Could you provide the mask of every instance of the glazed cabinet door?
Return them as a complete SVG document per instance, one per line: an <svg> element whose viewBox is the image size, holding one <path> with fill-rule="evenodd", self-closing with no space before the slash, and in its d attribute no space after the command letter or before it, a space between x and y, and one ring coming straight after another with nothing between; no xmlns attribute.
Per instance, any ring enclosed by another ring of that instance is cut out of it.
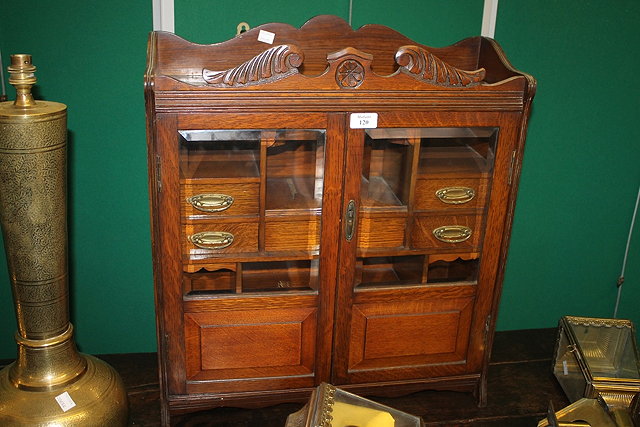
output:
<svg viewBox="0 0 640 427"><path fill-rule="evenodd" d="M325 248L326 242L335 241L337 232L331 225L331 217L338 214L339 202L332 201L339 193L339 171L327 166L343 157L341 122L330 116L317 114L279 115L207 115L160 116L157 156L161 179L156 213L162 231L162 253L158 260L163 271L160 298L162 322L162 349L169 394L214 393L218 394L311 387L328 377L331 337L321 325L333 321L331 307L324 299L333 298L331 289L325 291L331 281L335 282L335 262L325 261L327 257L335 259L337 249Z"/></svg>
<svg viewBox="0 0 640 427"><path fill-rule="evenodd" d="M472 115L460 113L380 113L376 129L348 129L347 170L360 172L346 175L344 215L352 218L354 231L350 240L345 228L341 241L340 274L336 320L333 381L337 384L371 383L385 381L407 381L458 375L467 379L478 376L482 360L487 319L491 309L509 190L508 175L516 137L512 121L516 117L495 113Z"/></svg>

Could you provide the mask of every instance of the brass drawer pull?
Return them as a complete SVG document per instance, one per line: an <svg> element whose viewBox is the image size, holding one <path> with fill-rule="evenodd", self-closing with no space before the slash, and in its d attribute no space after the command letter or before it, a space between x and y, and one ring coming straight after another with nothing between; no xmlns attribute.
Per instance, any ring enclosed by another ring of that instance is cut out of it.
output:
<svg viewBox="0 0 640 427"><path fill-rule="evenodd" d="M195 209L206 212L218 212L226 210L233 204L234 200L231 196L223 194L198 194L186 199Z"/></svg>
<svg viewBox="0 0 640 427"><path fill-rule="evenodd" d="M474 189L467 187L446 187L438 190L435 193L439 200L447 204L462 204L466 203L470 201L475 197L476 193Z"/></svg>
<svg viewBox="0 0 640 427"><path fill-rule="evenodd" d="M234 240L234 235L230 233L224 232L205 231L194 234L188 237L189 241L199 248L204 249L223 249L230 246Z"/></svg>
<svg viewBox="0 0 640 427"><path fill-rule="evenodd" d="M433 235L439 240L446 243L457 243L462 242L467 240L471 237L472 233L471 229L467 227L459 225L451 225L439 227L433 230Z"/></svg>

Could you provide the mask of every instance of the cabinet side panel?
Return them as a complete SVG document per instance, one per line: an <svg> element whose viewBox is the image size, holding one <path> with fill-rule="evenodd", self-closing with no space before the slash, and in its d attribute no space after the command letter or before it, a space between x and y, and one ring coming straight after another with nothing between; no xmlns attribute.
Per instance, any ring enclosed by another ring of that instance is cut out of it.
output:
<svg viewBox="0 0 640 427"><path fill-rule="evenodd" d="M155 283L157 296L159 351L162 370L166 378L166 394L179 394L185 392L185 355L183 343L181 275L180 224L180 213L178 202L180 196L178 157L176 143L176 116L159 114L156 119L157 139L157 148L155 153L156 197L151 212L157 225L157 236L153 243L158 263L155 270L159 273Z"/></svg>

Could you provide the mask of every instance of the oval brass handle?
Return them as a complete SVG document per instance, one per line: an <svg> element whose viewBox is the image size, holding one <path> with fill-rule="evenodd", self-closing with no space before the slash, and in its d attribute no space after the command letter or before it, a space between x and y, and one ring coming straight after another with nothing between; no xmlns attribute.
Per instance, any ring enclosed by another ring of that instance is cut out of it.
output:
<svg viewBox="0 0 640 427"><path fill-rule="evenodd" d="M465 187L446 187L438 190L435 193L439 200L447 204L462 204L466 203L470 201L475 197L476 193L473 188Z"/></svg>
<svg viewBox="0 0 640 427"><path fill-rule="evenodd" d="M204 249L223 249L230 246L234 240L234 235L226 232L207 231L194 234L188 237L189 241L199 248Z"/></svg>
<svg viewBox="0 0 640 427"><path fill-rule="evenodd" d="M472 231L469 227L458 225L451 225L439 227L433 230L433 235L439 240L446 243L457 243L465 241L469 239L472 235Z"/></svg>
<svg viewBox="0 0 640 427"><path fill-rule="evenodd" d="M233 204L234 200L231 196L223 194L212 194L208 193L206 194L201 194L195 195L186 199L195 209L206 212L218 212L226 210Z"/></svg>

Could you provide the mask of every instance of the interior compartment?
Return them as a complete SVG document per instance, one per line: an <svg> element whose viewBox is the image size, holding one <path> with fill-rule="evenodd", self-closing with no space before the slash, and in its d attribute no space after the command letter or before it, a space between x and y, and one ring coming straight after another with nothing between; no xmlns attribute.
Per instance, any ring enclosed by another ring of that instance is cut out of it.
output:
<svg viewBox="0 0 640 427"><path fill-rule="evenodd" d="M294 290L318 290L318 259L311 260L294 260L265 262L243 263L242 274L242 292L248 292L281 291Z"/></svg>
<svg viewBox="0 0 640 427"><path fill-rule="evenodd" d="M437 128L426 134L421 141L418 168L419 176L431 176L435 175L442 176L450 175L467 176L486 176L492 171L495 154L495 147L498 131L494 128Z"/></svg>
<svg viewBox="0 0 640 427"><path fill-rule="evenodd" d="M361 190L361 206L367 208L408 205L409 199L409 194L413 148L406 138L392 139L385 138L381 139L375 139L368 130L365 138Z"/></svg>
<svg viewBox="0 0 640 427"><path fill-rule="evenodd" d="M479 263L479 253L470 253L468 254L451 254L429 255L427 274L427 284L454 282L477 282L478 277Z"/></svg>
<svg viewBox="0 0 640 427"><path fill-rule="evenodd" d="M358 258L356 265L356 278L355 285L359 287L391 285L415 285L423 282L425 255L410 255L408 256L397 256L375 257Z"/></svg>
<svg viewBox="0 0 640 427"><path fill-rule="evenodd" d="M194 273L183 273L183 291L185 295L219 294L220 293L232 293L236 292L237 268L237 263L228 263L213 267L203 268Z"/></svg>
<svg viewBox="0 0 640 427"><path fill-rule="evenodd" d="M259 178L260 140L261 131L252 130L180 130L179 134L180 158L180 177L183 183L194 183L224 179L230 179L237 181L243 178Z"/></svg>
<svg viewBox="0 0 640 427"><path fill-rule="evenodd" d="M263 143L266 147L266 194L265 207L267 211L273 210L310 209L320 208L322 202L324 155L324 131L314 130L284 130L273 134L271 138L264 138Z"/></svg>
<svg viewBox="0 0 640 427"><path fill-rule="evenodd" d="M208 266L194 273L183 273L183 284L184 294L192 296L197 295L256 292L278 292L296 290L318 290L318 259L311 260L295 260L231 263L224 263Z"/></svg>

